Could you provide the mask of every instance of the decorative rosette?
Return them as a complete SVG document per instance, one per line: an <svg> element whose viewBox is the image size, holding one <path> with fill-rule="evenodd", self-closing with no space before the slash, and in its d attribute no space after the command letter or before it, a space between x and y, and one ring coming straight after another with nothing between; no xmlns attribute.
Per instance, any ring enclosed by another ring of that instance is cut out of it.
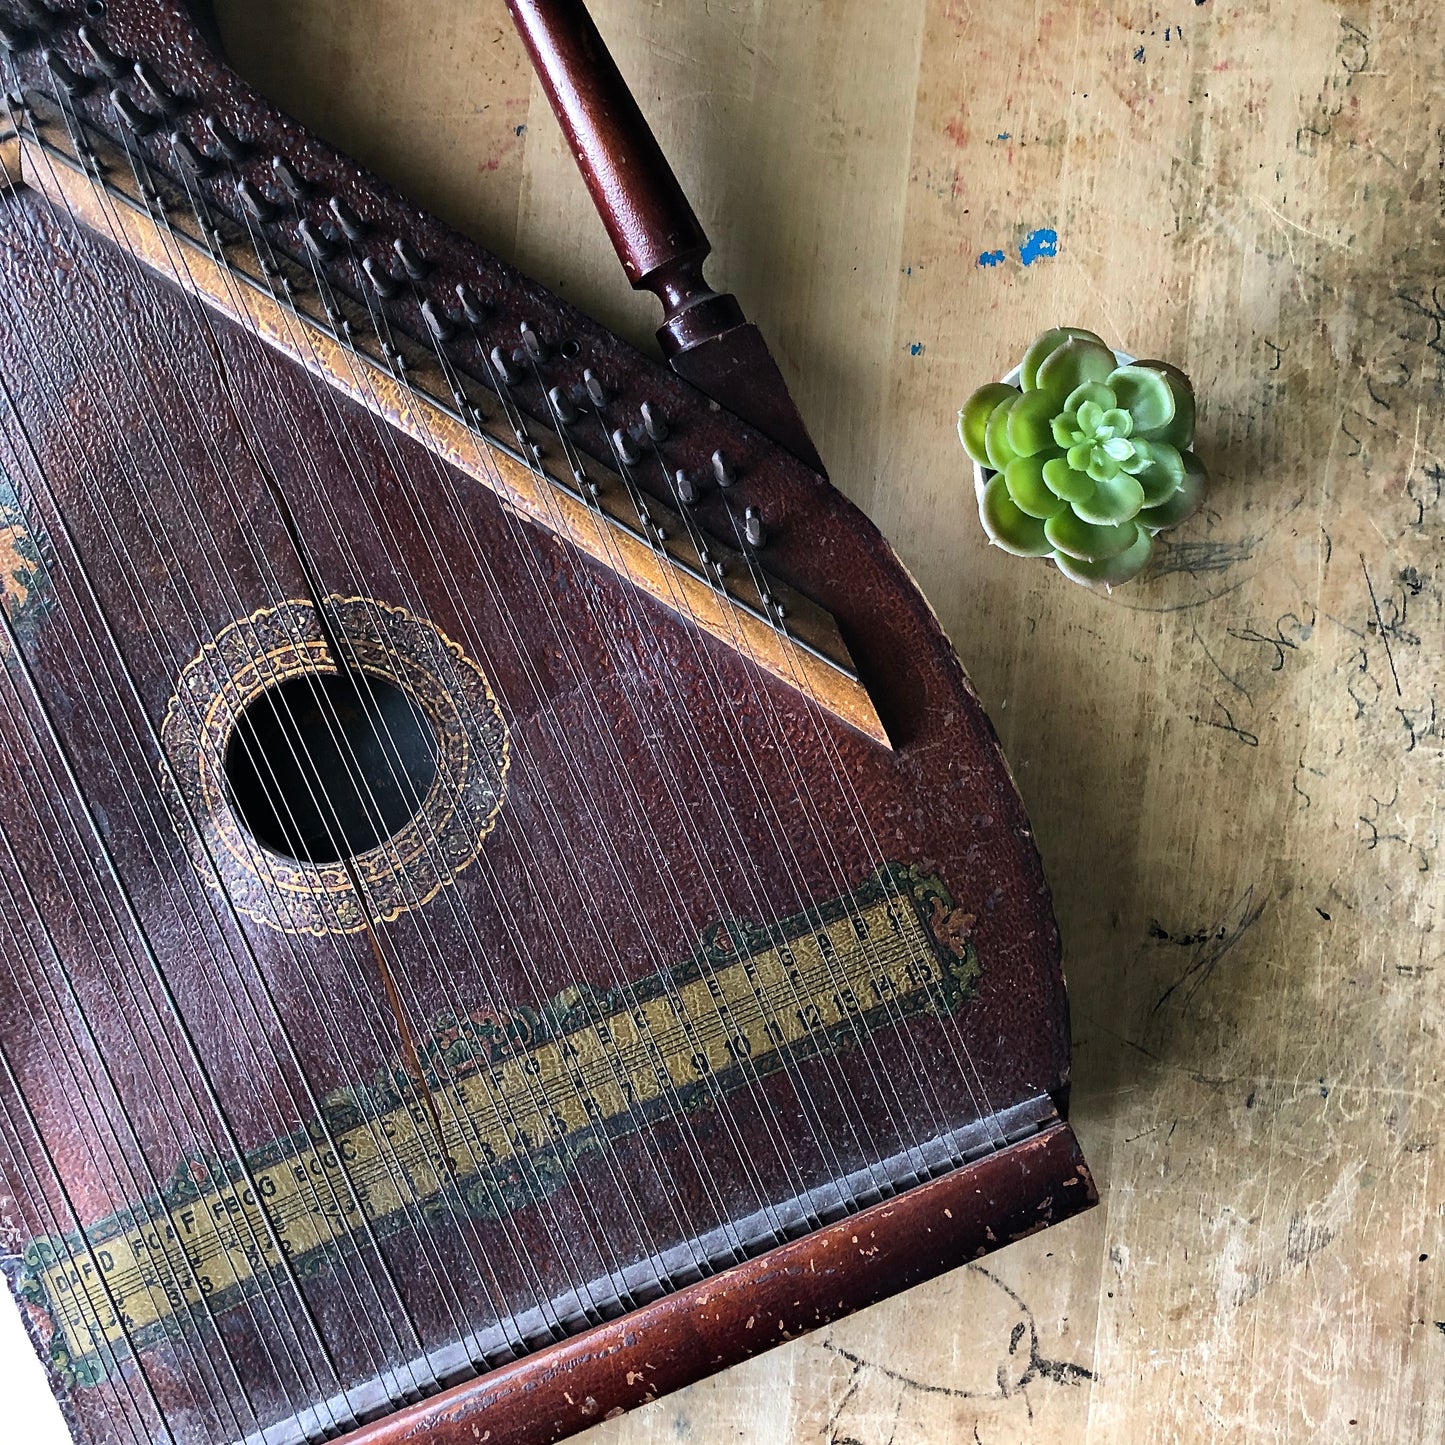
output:
<svg viewBox="0 0 1445 1445"><path fill-rule="evenodd" d="M1155 534L1182 521L1199 506L1208 476L1192 450L1196 410L1193 388L1185 373L1163 361L1125 362L1095 334L1078 328L1058 328L1042 334L1029 349L1019 370L1019 386L995 381L976 390L958 418L961 441L984 475L979 516L992 543L1015 555L1051 557L1066 576L1081 584L1109 588L1135 578L1149 561Z"/></svg>

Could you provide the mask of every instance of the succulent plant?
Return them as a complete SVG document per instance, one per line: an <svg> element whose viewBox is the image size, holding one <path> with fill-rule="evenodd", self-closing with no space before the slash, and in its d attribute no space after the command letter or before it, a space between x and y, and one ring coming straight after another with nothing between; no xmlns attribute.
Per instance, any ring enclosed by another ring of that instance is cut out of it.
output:
<svg viewBox="0 0 1445 1445"><path fill-rule="evenodd" d="M1015 555L1051 557L1068 578L1085 585L1111 587L1135 578L1149 560L1155 534L1189 517L1199 504L1208 474L1190 449L1196 424L1193 385L1181 370L1158 360L1120 364L1115 352L1094 333L1077 328L1057 328L1043 333L1030 347L1019 370L1019 385L991 382L972 393L959 416L959 432L965 448L987 477L980 505L982 523L992 543Z"/></svg>

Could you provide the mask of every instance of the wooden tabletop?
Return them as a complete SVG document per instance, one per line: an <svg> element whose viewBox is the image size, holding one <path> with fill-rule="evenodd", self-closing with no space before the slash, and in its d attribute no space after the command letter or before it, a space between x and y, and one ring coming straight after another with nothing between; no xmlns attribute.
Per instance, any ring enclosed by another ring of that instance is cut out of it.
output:
<svg viewBox="0 0 1445 1445"><path fill-rule="evenodd" d="M1445 527L1445 21L1435 0L1030 5L959 0L779 0L702 4L595 0L594 12L715 242L714 283L734 290L768 337L837 483L879 521L938 610L1005 742L1049 868L1066 947L1076 1038L1074 1117L1104 1193L1097 1212L595 1432L596 1445L668 1441L910 1445L914 1442L1439 1441L1445 1434L1445 1194L1436 1148L1444 1138L1440 799L1445 745L1440 544ZM283 104L411 194L633 340L649 342L656 303L629 292L498 0L225 0L223 25L241 69ZM985 546L953 424L968 391L1006 371L1042 327L1087 325L1128 351L1174 360L1194 375L1201 397L1198 447L1215 477L1207 509L1173 536L1144 580L1104 597Z"/></svg>

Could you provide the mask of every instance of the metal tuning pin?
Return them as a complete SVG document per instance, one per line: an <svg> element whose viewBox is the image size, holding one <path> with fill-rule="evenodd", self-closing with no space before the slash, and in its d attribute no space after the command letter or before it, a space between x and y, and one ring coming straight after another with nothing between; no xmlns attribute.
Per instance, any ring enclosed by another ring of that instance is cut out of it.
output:
<svg viewBox="0 0 1445 1445"><path fill-rule="evenodd" d="M547 360L550 351L539 334L528 322L523 321L520 326L520 337L524 351L532 362L539 365Z"/></svg>
<svg viewBox="0 0 1445 1445"><path fill-rule="evenodd" d="M745 508L744 519L744 534L749 545L755 548L760 548L765 544L767 535L761 514L758 509L749 505Z"/></svg>
<svg viewBox="0 0 1445 1445"><path fill-rule="evenodd" d="M641 420L647 436L654 442L659 443L667 439L670 430L660 412L649 402L643 402L641 409Z"/></svg>
<svg viewBox="0 0 1445 1445"><path fill-rule="evenodd" d="M609 399L609 394L601 381L591 368L586 368L583 375L583 382L589 398L594 406L599 408L606 405Z"/></svg>
<svg viewBox="0 0 1445 1445"><path fill-rule="evenodd" d="M155 131L160 125L163 117L142 109L123 92L117 88L111 92L111 98L114 109L124 125L137 136L146 136Z"/></svg>
<svg viewBox="0 0 1445 1445"><path fill-rule="evenodd" d="M177 99L142 61L136 61L133 67L133 72L137 80L151 98L158 110L167 117L172 117L180 112L181 107Z"/></svg>
<svg viewBox="0 0 1445 1445"><path fill-rule="evenodd" d="M462 313L468 324L475 327L483 324L486 316L486 306L465 283L458 283L455 289Z"/></svg>
<svg viewBox="0 0 1445 1445"><path fill-rule="evenodd" d="M720 449L712 453L711 462L714 476L720 488L728 488L736 482L736 472L730 461Z"/></svg>
<svg viewBox="0 0 1445 1445"><path fill-rule="evenodd" d="M487 304L477 298L477 293L461 279L457 284L457 300L461 307L461 314L465 316L470 327L479 327L487 318Z"/></svg>
<svg viewBox="0 0 1445 1445"><path fill-rule="evenodd" d="M311 187L303 181L284 157L277 155L272 158L271 165L277 180L286 194L296 201L301 202L310 198Z"/></svg>
<svg viewBox="0 0 1445 1445"><path fill-rule="evenodd" d="M445 314L430 297L421 302L421 313L431 335L438 344L443 344L451 340L455 334L455 328Z"/></svg>
<svg viewBox="0 0 1445 1445"><path fill-rule="evenodd" d="M690 473L683 469L677 469L674 478L677 497L682 504L688 506L695 506L701 499L702 493L696 478Z"/></svg>
<svg viewBox="0 0 1445 1445"><path fill-rule="evenodd" d="M626 465L634 465L641 460L642 454L624 428L619 427L612 432L612 442L617 455L621 462Z"/></svg>
<svg viewBox="0 0 1445 1445"><path fill-rule="evenodd" d="M501 381L509 385L513 385L522 380L523 373L513 367L511 360L501 346L497 345L492 348L490 354L491 363L497 375Z"/></svg>
<svg viewBox="0 0 1445 1445"><path fill-rule="evenodd" d="M237 194L248 213L258 222L264 224L273 219L276 214L276 207L268 200L245 178L239 178L236 183Z"/></svg>
<svg viewBox="0 0 1445 1445"><path fill-rule="evenodd" d="M553 386L548 394L554 415L561 425L567 426L576 422L579 416L579 412L561 386Z"/></svg>
<svg viewBox="0 0 1445 1445"><path fill-rule="evenodd" d="M93 91L95 82L89 77L83 75L72 68L63 55L53 50L45 50L42 57L60 89L68 98L75 99L81 98Z"/></svg>
<svg viewBox="0 0 1445 1445"><path fill-rule="evenodd" d="M38 42L40 37L34 29L19 24L0 15L0 47L14 54L23 53L33 48Z"/></svg>
<svg viewBox="0 0 1445 1445"><path fill-rule="evenodd" d="M298 224L298 233L307 250L317 261L324 262L332 258L336 251L336 245L308 218L302 218Z"/></svg>
<svg viewBox="0 0 1445 1445"><path fill-rule="evenodd" d="M327 202L328 208L343 234L349 241L356 242L362 240L366 233L366 225L342 196L333 196Z"/></svg>
<svg viewBox="0 0 1445 1445"><path fill-rule="evenodd" d="M109 47L90 27L81 25L76 33L81 43L103 75L114 81L118 81L130 73L130 67L112 51Z"/></svg>
<svg viewBox="0 0 1445 1445"><path fill-rule="evenodd" d="M214 162L197 148L184 132L175 129L170 136L170 141L179 165L194 178L203 179L213 173L215 168Z"/></svg>
<svg viewBox="0 0 1445 1445"><path fill-rule="evenodd" d="M397 237L393 242L392 248L400 261L407 276L414 281L419 281L425 278L430 270L429 264L416 248L403 237Z"/></svg>
<svg viewBox="0 0 1445 1445"><path fill-rule="evenodd" d="M397 282L388 271L369 256L362 259L362 268L375 293L383 299L390 299L396 296L399 288Z"/></svg>
<svg viewBox="0 0 1445 1445"><path fill-rule="evenodd" d="M222 157L234 165L247 159L248 147L221 121L215 115L207 115L202 122L215 144L217 150Z"/></svg>

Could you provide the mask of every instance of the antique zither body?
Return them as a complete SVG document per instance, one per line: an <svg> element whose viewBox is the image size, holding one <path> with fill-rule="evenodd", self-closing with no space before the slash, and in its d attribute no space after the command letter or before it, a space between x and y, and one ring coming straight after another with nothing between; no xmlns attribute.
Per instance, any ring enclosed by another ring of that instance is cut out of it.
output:
<svg viewBox="0 0 1445 1445"><path fill-rule="evenodd" d="M760 337L700 279L706 244L576 3L512 6L634 280L664 297L666 366L645 358L502 262L430 219L279 113L228 70L208 18L169 0L0 0L0 580L0 1220L8 1276L77 1439L100 1442L552 1441L1086 1207L1094 1190L1067 1124L1068 1029L1056 931L1029 829L992 732L930 610L875 529L825 481Z"/></svg>

